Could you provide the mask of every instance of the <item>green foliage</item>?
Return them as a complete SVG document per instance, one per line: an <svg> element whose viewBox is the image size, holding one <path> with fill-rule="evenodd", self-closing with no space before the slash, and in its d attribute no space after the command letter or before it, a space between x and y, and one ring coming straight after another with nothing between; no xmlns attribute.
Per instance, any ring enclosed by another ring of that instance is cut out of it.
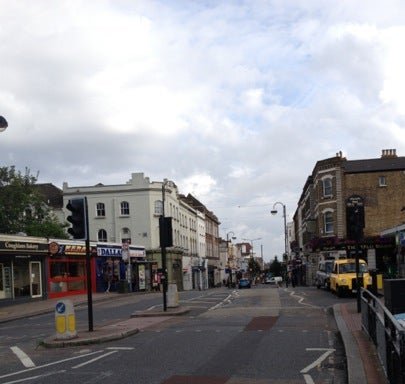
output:
<svg viewBox="0 0 405 384"><path fill-rule="evenodd" d="M277 255L274 260L270 265L269 271L271 272L273 276L282 276L283 274L283 268L282 264L278 261Z"/></svg>
<svg viewBox="0 0 405 384"><path fill-rule="evenodd" d="M256 276L260 274L261 273L261 269L260 265L254 258L250 258L248 263L248 267L250 271L251 271L253 276Z"/></svg>
<svg viewBox="0 0 405 384"><path fill-rule="evenodd" d="M0 233L7 234L16 234L21 232L31 236L42 236L47 237L68 238L64 230L64 225L59 223L56 218L52 215L50 209L44 202L35 185L38 178L30 174L30 170L26 168L24 173L16 170L14 166L9 167L0 167Z"/></svg>

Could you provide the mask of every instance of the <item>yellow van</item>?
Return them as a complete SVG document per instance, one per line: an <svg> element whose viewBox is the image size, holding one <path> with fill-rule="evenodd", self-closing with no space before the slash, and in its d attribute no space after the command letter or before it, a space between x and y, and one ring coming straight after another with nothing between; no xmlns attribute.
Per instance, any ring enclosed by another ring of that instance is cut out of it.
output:
<svg viewBox="0 0 405 384"><path fill-rule="evenodd" d="M357 288L356 285L356 263L355 259L340 259L334 261L333 269L330 275L330 290L334 293L336 293L338 297L355 292ZM372 285L372 278L369 273L367 264L364 260L360 259L359 262L359 274L360 286L365 288L370 289Z"/></svg>

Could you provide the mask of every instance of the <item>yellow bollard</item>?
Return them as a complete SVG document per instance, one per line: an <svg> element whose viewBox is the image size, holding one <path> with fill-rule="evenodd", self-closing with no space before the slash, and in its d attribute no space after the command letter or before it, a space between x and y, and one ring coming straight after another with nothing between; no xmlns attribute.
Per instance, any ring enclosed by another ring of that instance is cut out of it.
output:
<svg viewBox="0 0 405 384"><path fill-rule="evenodd" d="M55 321L56 335L56 339L64 340L71 339L77 337L76 324L74 309L72 302L69 300L61 300L56 303L55 309Z"/></svg>

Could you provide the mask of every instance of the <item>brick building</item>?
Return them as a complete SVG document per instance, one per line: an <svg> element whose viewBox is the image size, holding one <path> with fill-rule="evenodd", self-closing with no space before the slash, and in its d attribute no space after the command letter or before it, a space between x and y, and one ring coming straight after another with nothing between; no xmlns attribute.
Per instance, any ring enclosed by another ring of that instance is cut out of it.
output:
<svg viewBox="0 0 405 384"><path fill-rule="evenodd" d="M308 283L312 280L314 272L311 266L315 266L320 259L346 257L353 256L357 246L360 256L368 261L370 268L376 268L388 277L396 274L395 245L391 239L379 236L383 230L400 224L402 215L401 209L405 206L405 157L399 157L394 149L383 150L380 158L357 160L347 160L340 152L334 157L318 161L305 184L294 217L295 235L294 252L308 259Z"/></svg>

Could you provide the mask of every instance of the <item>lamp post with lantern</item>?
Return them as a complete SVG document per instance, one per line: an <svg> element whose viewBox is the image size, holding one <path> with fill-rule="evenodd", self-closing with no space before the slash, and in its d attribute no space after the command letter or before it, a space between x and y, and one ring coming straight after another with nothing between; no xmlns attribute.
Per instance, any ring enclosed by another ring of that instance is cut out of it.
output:
<svg viewBox="0 0 405 384"><path fill-rule="evenodd" d="M236 237L233 231L229 231L231 232L226 233L226 237L227 247L226 245L227 253L227 259L229 274L229 287L232 287L232 266L230 262L229 261L229 243L232 239L236 239ZM232 235L231 236L231 237L228 236Z"/></svg>
<svg viewBox="0 0 405 384"><path fill-rule="evenodd" d="M286 205L280 202L275 202L277 203L274 203L272 211L271 209L271 214L275 216L278 212L276 208L277 205L281 205L283 210L284 228L284 242L285 252L284 254L286 259L288 260L288 235L287 225L286 218Z"/></svg>

